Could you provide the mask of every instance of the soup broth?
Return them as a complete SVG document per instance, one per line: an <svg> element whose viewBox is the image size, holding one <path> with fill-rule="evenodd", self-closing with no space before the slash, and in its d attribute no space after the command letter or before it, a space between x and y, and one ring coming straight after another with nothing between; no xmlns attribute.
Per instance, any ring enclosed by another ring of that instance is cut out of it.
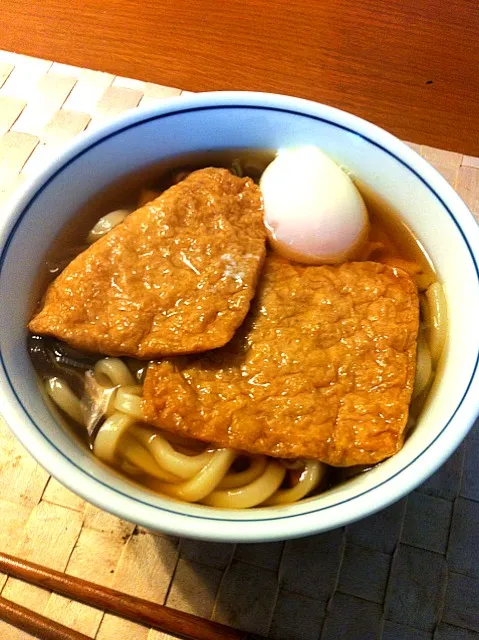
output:
<svg viewBox="0 0 479 640"><path fill-rule="evenodd" d="M119 388L125 387L124 402L130 402L132 419L140 414L141 388L146 362L123 359L113 373L103 367L105 360L101 356L78 352L57 339L35 335L29 337L29 350L40 379L59 406L66 425L92 450L96 432L111 413L110 400ZM41 270L32 300L32 309L50 283L72 259L88 246L87 237L99 219L117 209L134 210L146 202L153 199L195 169L212 166L227 168L241 177L248 176L258 183L264 169L275 158L275 151L232 150L185 156L145 168L118 181L93 198L72 219L53 242ZM369 212L370 228L369 241L360 259L384 263L408 271L416 280L422 301L422 310L419 347L428 352L434 323L434 296L428 296L431 285L437 281L434 268L421 244L401 219L400 214L361 182L355 181ZM251 498L230 503L234 507L280 504L310 496L365 470L361 468L327 469L320 462L282 461L284 468L277 501L261 500L258 504ZM106 461L114 468L152 490L166 493L175 498L190 499L179 491L164 490L169 476L167 472L154 472L155 459L150 453L144 458L142 468L138 462L144 444L154 437L154 429L139 425L128 428L122 436L123 450L129 450L128 456ZM224 492L259 482L268 462L257 456L236 455L230 471L218 486ZM177 457L183 463L204 456L206 463L211 464L214 456L221 457L213 447L165 433L157 455ZM409 427L414 426L433 379L438 357L437 353L424 364L418 360L418 369L425 366L427 380L421 382L422 387L412 400ZM62 411L70 400L66 388L77 398L83 398L74 411ZM79 424L78 409L87 417L87 425ZM53 380L65 381L64 388L55 387ZM103 391L98 395L98 380ZM184 482L192 482L186 473ZM302 492L294 488L305 485ZM122 372L122 367L129 372L129 376ZM119 382L122 376L127 383Z"/></svg>

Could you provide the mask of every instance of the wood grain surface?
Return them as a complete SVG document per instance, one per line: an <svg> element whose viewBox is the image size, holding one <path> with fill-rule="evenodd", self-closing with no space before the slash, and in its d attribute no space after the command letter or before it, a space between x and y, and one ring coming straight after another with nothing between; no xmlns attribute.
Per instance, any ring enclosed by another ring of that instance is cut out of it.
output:
<svg viewBox="0 0 479 640"><path fill-rule="evenodd" d="M69 3L58 0L1 0L0 48L195 91L237 89L272 91L306 97L340 107L373 121L405 139L479 156L479 75L476 68L479 57L479 3L475 0L278 0L271 2L260 0L131 0L73 0Z"/></svg>
<svg viewBox="0 0 479 640"><path fill-rule="evenodd" d="M479 524L479 421L456 453L433 476L409 496L385 510L351 526L304 539L261 544L231 544L209 543L163 535L121 520L90 505L51 478L22 447L0 417L0 550L68 574L275 640L362 640L368 638L387 640L470 640L479 636L479 559L476 534ZM179 89L0 51L0 216L22 185L72 138L117 113L182 93ZM173 636L131 622L0 573L0 596L98 640L173 640ZM479 221L479 158L424 145L410 144L420 154L434 165L462 196ZM32 636L0 621L0 640L32 640Z"/></svg>

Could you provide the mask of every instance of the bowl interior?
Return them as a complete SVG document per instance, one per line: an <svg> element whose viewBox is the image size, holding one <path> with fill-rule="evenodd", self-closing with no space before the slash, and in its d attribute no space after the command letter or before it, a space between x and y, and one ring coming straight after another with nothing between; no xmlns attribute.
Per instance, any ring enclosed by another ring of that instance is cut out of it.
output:
<svg viewBox="0 0 479 640"><path fill-rule="evenodd" d="M408 148L375 127L333 109L294 100L236 99L175 101L155 112L136 113L77 143L30 187L5 225L0 280L0 344L3 393L7 401L6 416L12 428L35 457L65 484L91 501L130 520L180 534L222 540L270 539L301 535L343 524L392 502L434 470L459 441L469 425L465 423L441 451L428 458L428 452L456 417L474 375L478 353L479 286L474 255L464 236L464 228L472 224L463 205L438 174ZM449 336L440 371L420 420L399 454L369 472L320 496L292 506L235 512L185 504L155 495L122 478L98 462L63 429L44 402L26 348L26 324L36 292L32 289L46 252L56 234L89 199L123 176L161 160L192 152L233 148L275 149L302 144L316 144L396 210L425 247L446 290L449 309ZM217 521L223 521L221 530L215 529ZM464 300L468 300L468 313L464 312Z"/></svg>

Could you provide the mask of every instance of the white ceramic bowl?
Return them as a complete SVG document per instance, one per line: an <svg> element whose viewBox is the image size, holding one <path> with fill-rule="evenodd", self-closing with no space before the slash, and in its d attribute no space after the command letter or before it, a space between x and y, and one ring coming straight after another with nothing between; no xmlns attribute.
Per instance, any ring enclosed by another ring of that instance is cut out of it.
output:
<svg viewBox="0 0 479 640"><path fill-rule="evenodd" d="M211 93L169 100L149 110L135 110L88 134L80 137L24 189L18 201L0 220L0 370L1 410L13 431L29 451L58 480L89 501L125 519L155 529L186 536L219 541L262 541L302 536L344 525L389 505L414 488L437 469L462 440L479 412L479 376L477 372L479 349L479 282L478 278L479 234L477 225L461 199L435 169L399 140L364 120L331 107L278 95L247 93ZM56 421L45 405L26 348L26 327L33 282L46 251L58 231L90 197L121 176L162 159L194 151L237 147L271 149L300 144L316 144L402 213L404 219L427 249L445 286L449 307L449 338L442 369L418 425L400 453L373 470L318 497L290 506L239 511L222 510L180 503L150 493L120 477L92 457Z"/></svg>

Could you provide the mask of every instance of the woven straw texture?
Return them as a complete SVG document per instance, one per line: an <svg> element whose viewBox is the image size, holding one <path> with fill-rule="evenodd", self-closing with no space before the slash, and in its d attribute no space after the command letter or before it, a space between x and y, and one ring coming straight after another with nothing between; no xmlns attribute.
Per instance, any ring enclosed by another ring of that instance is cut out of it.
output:
<svg viewBox="0 0 479 640"><path fill-rule="evenodd" d="M457 452L431 479L403 500L381 513L341 530L285 543L238 545L204 543L152 533L96 509L61 486L37 465L10 433L4 422L0 424L0 549L49 567L189 612L279 640L471 640L479 637L479 555L476 550L479 532L479 426L475 428ZM0 51L0 210L25 180L78 133L126 110L181 94L181 90ZM26 606L98 640L164 640L170 637L7 577L0 575L0 595ZM459 192L479 220L479 159L423 146L411 145L433 164ZM32 637L0 621L0 639L25 640Z"/></svg>

